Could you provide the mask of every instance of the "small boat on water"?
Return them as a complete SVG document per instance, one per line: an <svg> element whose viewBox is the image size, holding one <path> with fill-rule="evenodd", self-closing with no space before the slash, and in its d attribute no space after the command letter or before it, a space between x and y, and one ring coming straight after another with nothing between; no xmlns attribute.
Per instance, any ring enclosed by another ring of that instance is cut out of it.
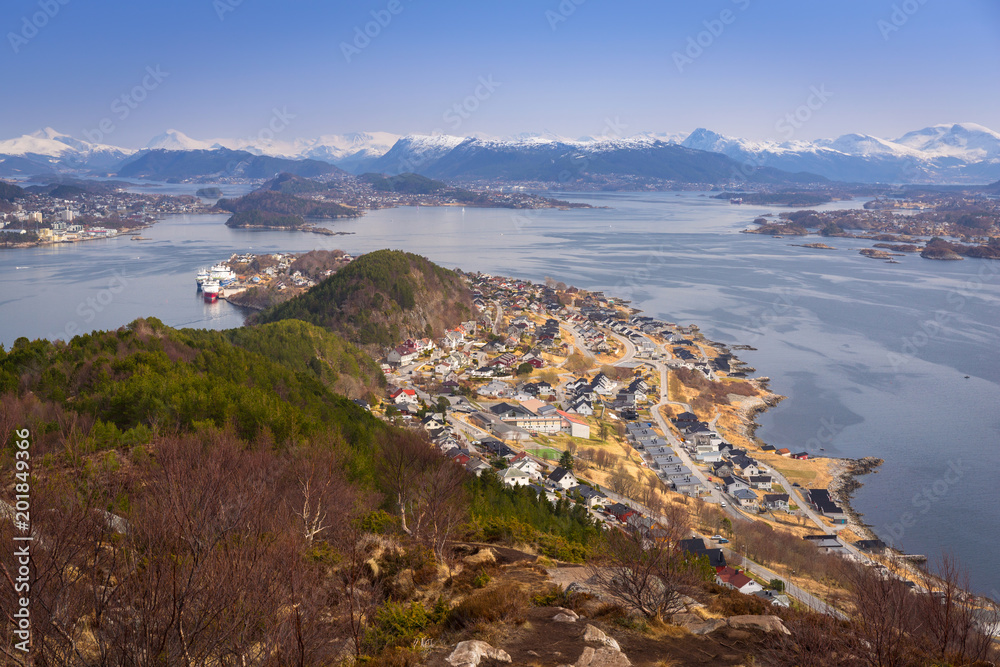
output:
<svg viewBox="0 0 1000 667"><path fill-rule="evenodd" d="M209 280L210 276L209 271L203 268L198 271L196 278L196 282L199 290L201 290L205 282Z"/></svg>
<svg viewBox="0 0 1000 667"><path fill-rule="evenodd" d="M203 293L205 302L210 303L217 301L221 287L218 281L212 280L211 279L205 281L202 286Z"/></svg>

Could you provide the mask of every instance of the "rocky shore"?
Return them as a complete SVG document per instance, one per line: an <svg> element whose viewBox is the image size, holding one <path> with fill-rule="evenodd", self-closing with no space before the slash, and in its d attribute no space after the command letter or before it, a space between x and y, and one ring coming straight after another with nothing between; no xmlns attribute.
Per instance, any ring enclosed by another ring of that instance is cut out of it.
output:
<svg viewBox="0 0 1000 667"><path fill-rule="evenodd" d="M877 539L878 537L863 520L863 515L855 510L850 502L854 492L864 485L856 478L866 475L878 473L878 468L884 463L884 459L873 457L864 457L860 459L838 459L831 470L833 478L828 489L834 499L840 504L848 518L849 528L857 535L865 539Z"/></svg>

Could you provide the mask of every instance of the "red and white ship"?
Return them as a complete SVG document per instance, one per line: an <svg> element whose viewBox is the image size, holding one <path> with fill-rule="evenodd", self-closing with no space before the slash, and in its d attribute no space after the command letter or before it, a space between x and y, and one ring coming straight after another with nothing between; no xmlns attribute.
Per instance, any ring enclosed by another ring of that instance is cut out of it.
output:
<svg viewBox="0 0 1000 667"><path fill-rule="evenodd" d="M220 283L215 280L207 280L202 285L202 289L204 297L204 301L209 303L217 301L220 290Z"/></svg>

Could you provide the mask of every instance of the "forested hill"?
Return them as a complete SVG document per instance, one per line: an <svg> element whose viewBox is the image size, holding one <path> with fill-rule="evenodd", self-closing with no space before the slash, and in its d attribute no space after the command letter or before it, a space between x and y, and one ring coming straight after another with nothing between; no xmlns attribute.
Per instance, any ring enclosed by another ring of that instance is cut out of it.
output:
<svg viewBox="0 0 1000 667"><path fill-rule="evenodd" d="M235 199L220 199L216 204L218 208L235 213L242 213L254 211L260 211L285 215L295 215L305 217L326 218L354 217L359 215L357 210L340 204L303 198L283 192L268 190L259 190Z"/></svg>
<svg viewBox="0 0 1000 667"><path fill-rule="evenodd" d="M56 424L80 424L76 435L91 442L87 449L116 448L146 441L155 431L184 432L207 427L233 428L240 438L283 445L333 434L342 441L368 447L384 426L337 392L360 397L380 391L385 381L377 366L363 352L329 332L298 321L227 331L175 330L152 318L138 320L120 330L76 336L70 344L20 339L8 353L0 353L0 394L29 392L55 417Z"/></svg>
<svg viewBox="0 0 1000 667"><path fill-rule="evenodd" d="M352 343L367 347L384 347L394 345L409 337L440 336L443 331L475 316L470 289L458 275L416 255L399 251L381 250L363 255L302 295L256 315L251 320L262 323L291 319L297 319L321 326L340 334Z"/></svg>

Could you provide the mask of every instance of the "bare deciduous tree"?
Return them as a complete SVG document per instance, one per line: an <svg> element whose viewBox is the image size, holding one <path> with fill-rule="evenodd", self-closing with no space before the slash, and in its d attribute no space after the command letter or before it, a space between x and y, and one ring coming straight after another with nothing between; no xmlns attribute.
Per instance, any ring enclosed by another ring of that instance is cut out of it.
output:
<svg viewBox="0 0 1000 667"><path fill-rule="evenodd" d="M698 580L698 574L678 545L689 533L686 511L674 505L652 527L634 527L629 530L612 530L607 534L603 549L592 568L593 575L610 595L626 606L650 618L662 618L682 609L681 597L690 591Z"/></svg>

